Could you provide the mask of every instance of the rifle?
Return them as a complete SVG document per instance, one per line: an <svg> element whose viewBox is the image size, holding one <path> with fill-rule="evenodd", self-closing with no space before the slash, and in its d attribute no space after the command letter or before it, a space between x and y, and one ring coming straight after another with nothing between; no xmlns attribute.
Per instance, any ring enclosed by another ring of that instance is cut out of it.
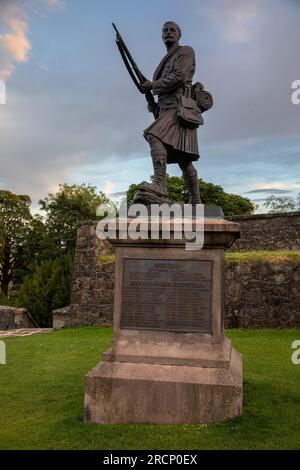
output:
<svg viewBox="0 0 300 470"><path fill-rule="evenodd" d="M140 88L140 84L141 84L148 80L146 78L139 69L128 49L124 41L115 24L113 22L112 25L116 33L116 43L124 63L129 74L137 88L142 93ZM155 118L156 116L157 104L151 91L148 91L145 95L148 105L153 109L153 114Z"/></svg>

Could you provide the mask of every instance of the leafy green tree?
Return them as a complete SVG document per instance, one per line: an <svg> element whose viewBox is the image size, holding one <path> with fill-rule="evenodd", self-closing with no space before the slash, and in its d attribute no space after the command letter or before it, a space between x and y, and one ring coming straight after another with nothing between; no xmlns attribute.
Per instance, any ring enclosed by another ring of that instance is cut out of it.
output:
<svg viewBox="0 0 300 470"><path fill-rule="evenodd" d="M39 326L44 327L52 326L52 316L51 312L55 309L69 305L70 299L70 290L73 265L73 258L71 252L52 260L44 261L37 267L33 274L26 277L18 293L16 304L28 309Z"/></svg>
<svg viewBox="0 0 300 470"><path fill-rule="evenodd" d="M29 227L32 217L30 210L31 199L26 195L18 195L6 190L0 190L0 281L2 293L7 297L10 282L14 279L26 238L27 238Z"/></svg>
<svg viewBox="0 0 300 470"><path fill-rule="evenodd" d="M295 197L297 198L285 197L277 197L274 195L269 196L264 204L264 206L272 213L277 213L292 212L299 211L300 209L300 193Z"/></svg>
<svg viewBox="0 0 300 470"><path fill-rule="evenodd" d="M188 202L190 197L184 181L182 177L176 177L167 175L167 187L169 196L171 200Z"/></svg>
<svg viewBox="0 0 300 470"><path fill-rule="evenodd" d="M74 251L76 242L77 231L83 220L95 220L97 207L102 204L110 202L103 192L97 192L97 188L86 184L76 185L70 185L64 184L59 186L59 190L54 194L50 194L45 198L39 201L41 209L46 212L45 223L48 232L55 245L60 252L70 251Z"/></svg>
<svg viewBox="0 0 300 470"><path fill-rule="evenodd" d="M206 182L200 179L199 184L201 198L203 203L221 206L225 215L227 216L236 215L250 214L254 213L255 207L253 203L247 198L237 195L225 192L221 186ZM188 202L189 196L185 183L182 177L176 177L167 175L166 179L169 196L171 200L178 201ZM136 184L132 184L127 191L127 200L129 205L132 204L134 195L136 192L145 182L144 180L142 183Z"/></svg>
<svg viewBox="0 0 300 470"><path fill-rule="evenodd" d="M20 284L25 276L31 274L35 271L37 265L41 263L42 261L54 259L61 254L61 250L55 245L54 241L48 231L43 219L40 215L35 215L30 222L27 228L27 233L20 251L15 270L14 283L16 285Z"/></svg>

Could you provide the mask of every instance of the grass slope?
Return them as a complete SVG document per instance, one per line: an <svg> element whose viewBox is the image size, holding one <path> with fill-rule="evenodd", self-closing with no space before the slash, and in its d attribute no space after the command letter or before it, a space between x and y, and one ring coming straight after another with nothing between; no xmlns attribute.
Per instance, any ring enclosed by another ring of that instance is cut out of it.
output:
<svg viewBox="0 0 300 470"><path fill-rule="evenodd" d="M263 251L243 252L225 252L225 261L229 263L230 262L238 262L243 263L250 262L248 263L259 262L277 263L298 264L300 261L300 250L278 251L267 250Z"/></svg>
<svg viewBox="0 0 300 470"><path fill-rule="evenodd" d="M291 364L291 343L296 339L300 339L300 330L274 330L270 331L234 330L226 332L236 347L244 356L244 415L228 422L216 425L90 425L82 424L84 375L98 362L101 353L107 349L111 341L111 329L82 328L63 330L36 336L5 339L7 350L7 365L0 365L0 449L226 449L300 449L300 367Z"/></svg>
<svg viewBox="0 0 300 470"><path fill-rule="evenodd" d="M225 261L229 263L232 262L250 263L257 262L282 263L300 263L300 250L257 250L259 251L243 252L225 252ZM115 254L107 254L98 258L97 263L101 265L113 263L115 262Z"/></svg>

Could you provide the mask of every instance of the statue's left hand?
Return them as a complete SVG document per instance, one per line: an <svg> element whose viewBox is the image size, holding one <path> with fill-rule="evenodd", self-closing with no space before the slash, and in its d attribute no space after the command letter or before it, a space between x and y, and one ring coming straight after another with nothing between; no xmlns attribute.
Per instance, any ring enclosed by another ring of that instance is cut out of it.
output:
<svg viewBox="0 0 300 470"><path fill-rule="evenodd" d="M141 92L145 94L146 93L152 90L153 86L151 81L147 80L144 83L140 84L140 88Z"/></svg>

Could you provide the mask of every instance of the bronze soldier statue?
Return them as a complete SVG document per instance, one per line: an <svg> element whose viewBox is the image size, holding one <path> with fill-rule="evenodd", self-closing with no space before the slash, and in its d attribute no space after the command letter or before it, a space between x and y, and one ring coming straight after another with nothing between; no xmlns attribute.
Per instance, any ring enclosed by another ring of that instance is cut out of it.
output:
<svg viewBox="0 0 300 470"><path fill-rule="evenodd" d="M185 93L185 88L192 88L192 81L195 71L195 52L190 46L180 46L181 31L179 26L173 22L166 22L163 27L162 36L167 52L154 73L153 81L147 81L139 86L143 92L152 90L154 95L158 95L157 109L155 111L157 119L145 130L144 134L150 146L154 172L154 183L148 187L167 196L166 183L166 163L178 163L182 171L190 196L189 203L194 204L201 203L197 171L192 162L198 160L199 154L197 136L197 129L182 126L177 118L178 98ZM152 107L148 107L149 111L153 111Z"/></svg>
<svg viewBox="0 0 300 470"><path fill-rule="evenodd" d="M180 27L174 21L169 21L164 24L162 31L162 38L168 52L163 58L154 73L152 82L144 77L133 60L123 40L115 26L113 25L117 33L117 44L129 73L139 90L146 95L148 103L148 110L154 114L155 120L143 133L150 146L154 172L153 183L144 185L135 197L135 202L151 203L156 202L167 202L166 173L167 163L177 163L180 167L190 195L189 203L194 205L201 203L197 172L192 161L197 161L199 157L197 134L197 127L204 123L201 113L212 107L212 98L210 94L204 91L203 86L199 82L193 86L192 82L196 67L195 54L193 48L189 46L181 46L179 42L181 35ZM153 95L158 96L158 103L155 102Z"/></svg>

